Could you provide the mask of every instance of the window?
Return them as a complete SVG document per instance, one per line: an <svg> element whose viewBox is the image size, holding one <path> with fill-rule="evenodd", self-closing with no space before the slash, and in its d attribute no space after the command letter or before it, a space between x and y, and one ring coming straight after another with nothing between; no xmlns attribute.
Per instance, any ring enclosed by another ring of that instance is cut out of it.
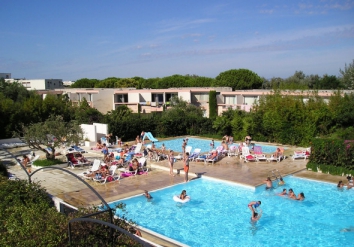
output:
<svg viewBox="0 0 354 247"><path fill-rule="evenodd" d="M209 99L209 94L207 93L195 93L194 95L197 101L208 101Z"/></svg>
<svg viewBox="0 0 354 247"><path fill-rule="evenodd" d="M152 102L163 103L163 94L154 94L153 92L152 97Z"/></svg>
<svg viewBox="0 0 354 247"><path fill-rule="evenodd" d="M246 96L248 97L244 97L244 104L249 105L253 105L253 104L258 102L258 97L256 96Z"/></svg>
<svg viewBox="0 0 354 247"><path fill-rule="evenodd" d="M118 103L124 103L128 102L128 94L116 94L115 97L115 102Z"/></svg>
<svg viewBox="0 0 354 247"><path fill-rule="evenodd" d="M171 98L176 97L178 97L178 94L176 93L166 93L166 102L170 102L171 100Z"/></svg>
<svg viewBox="0 0 354 247"><path fill-rule="evenodd" d="M225 96L224 99L224 104L232 105L236 104L236 96Z"/></svg>

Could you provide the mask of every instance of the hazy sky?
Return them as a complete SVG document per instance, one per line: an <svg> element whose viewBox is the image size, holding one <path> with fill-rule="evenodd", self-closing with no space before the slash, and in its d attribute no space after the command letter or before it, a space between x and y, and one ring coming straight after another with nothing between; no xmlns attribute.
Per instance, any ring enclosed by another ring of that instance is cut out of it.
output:
<svg viewBox="0 0 354 247"><path fill-rule="evenodd" d="M286 78L301 70L307 75L316 74L322 76L326 74L339 76L339 70L354 60L354 0L307 0L299 1L269 0L265 1L245 0L105 0L97 1L83 0L0 0L1 11L0 18L0 73L12 73L13 78L41 79L52 78L67 80L75 80L86 77L100 79L111 77L118 77L122 78L138 76L146 78L169 76L175 74L194 74L213 78L223 71L242 68L251 70L265 78L279 77Z"/></svg>

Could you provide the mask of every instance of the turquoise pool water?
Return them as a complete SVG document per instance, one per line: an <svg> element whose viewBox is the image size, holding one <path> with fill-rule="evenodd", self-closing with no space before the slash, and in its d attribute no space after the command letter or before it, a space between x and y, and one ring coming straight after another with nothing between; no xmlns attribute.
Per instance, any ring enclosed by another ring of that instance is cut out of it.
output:
<svg viewBox="0 0 354 247"><path fill-rule="evenodd" d="M183 184L152 192L153 200L149 203L143 195L120 201L126 203L127 212L126 217L133 220L139 225L190 246L321 246L352 245L354 241L354 232L342 232L344 228L353 230L354 202L354 190L337 191L336 185L291 177L285 177L286 185L267 192L264 186L259 187L255 190L228 183L205 179L199 179ZM247 206L249 201L262 200L263 217L255 223L250 222L251 213ZM306 197L305 201L296 201L276 195L284 188L292 188L296 194L303 192ZM184 188L192 200L185 204L179 204L172 200L173 196L180 193Z"/></svg>
<svg viewBox="0 0 354 247"><path fill-rule="evenodd" d="M175 151L178 152L182 152L182 147L183 139L185 138L177 138L177 139L155 142L155 144L157 148L161 148L162 144L165 144L166 149L170 149ZM210 145L211 141L209 140L194 138L188 138L188 146L192 146L193 150L196 148L200 148L202 153L205 152L209 152L211 149ZM256 143L257 146L261 146L264 153L273 153L275 152L277 147L275 146L261 145L257 145ZM215 141L215 148L221 145L221 141ZM239 146L236 143L232 145L234 145Z"/></svg>

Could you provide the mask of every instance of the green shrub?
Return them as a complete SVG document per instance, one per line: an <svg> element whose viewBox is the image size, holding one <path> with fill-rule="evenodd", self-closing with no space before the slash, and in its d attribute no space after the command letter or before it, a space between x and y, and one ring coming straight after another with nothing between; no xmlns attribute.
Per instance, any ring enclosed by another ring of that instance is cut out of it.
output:
<svg viewBox="0 0 354 247"><path fill-rule="evenodd" d="M33 165L34 164L36 166L40 166L44 167L60 164L67 163L57 159L47 159L45 160L38 160L34 161Z"/></svg>
<svg viewBox="0 0 354 247"><path fill-rule="evenodd" d="M1 176L8 177L8 172L6 167L1 161L0 164L0 174Z"/></svg>
<svg viewBox="0 0 354 247"><path fill-rule="evenodd" d="M312 141L311 150L311 155L306 168L311 169L314 171L320 170L324 173L328 173L334 175L350 174L354 174L354 141L345 141L341 139L321 139L317 138Z"/></svg>

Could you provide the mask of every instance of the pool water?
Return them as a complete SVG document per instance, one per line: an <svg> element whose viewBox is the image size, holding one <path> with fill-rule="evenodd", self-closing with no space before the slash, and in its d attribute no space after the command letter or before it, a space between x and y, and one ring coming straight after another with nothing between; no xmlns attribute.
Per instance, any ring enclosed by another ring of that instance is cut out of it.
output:
<svg viewBox="0 0 354 247"><path fill-rule="evenodd" d="M211 140L202 139L194 138L189 138L188 136L188 143L187 145L193 147L192 151L196 148L200 148L202 153L211 151L211 145L210 147ZM165 144L166 149L170 149L175 151L176 152L182 152L182 147L183 139L185 138L178 138L176 139L163 141L155 142L155 144L157 148L161 148L162 144ZM256 143L257 146L261 146L264 153L273 153L275 152L277 147L275 146L261 145L257 145ZM221 141L214 141L214 149L219 146L221 145ZM231 144L234 145L238 146L238 144Z"/></svg>
<svg viewBox="0 0 354 247"><path fill-rule="evenodd" d="M154 199L149 203L143 195L120 201L125 203L127 211L126 217L134 221L141 226L190 246L319 246L352 245L354 241L354 232L343 232L344 228L353 230L354 202L354 190L337 191L336 185L297 178L291 176L285 178L286 185L277 188L272 191L265 191L265 186L260 186L255 190L250 188L204 178L195 180L150 193ZM263 215L259 221L255 223L250 222L251 212L247 206L249 201L261 200L262 204ZM303 191L306 197L305 201L297 201L276 195L284 188L293 188L295 195ZM173 196L180 194L184 188L191 198L190 202L183 204L173 201Z"/></svg>

